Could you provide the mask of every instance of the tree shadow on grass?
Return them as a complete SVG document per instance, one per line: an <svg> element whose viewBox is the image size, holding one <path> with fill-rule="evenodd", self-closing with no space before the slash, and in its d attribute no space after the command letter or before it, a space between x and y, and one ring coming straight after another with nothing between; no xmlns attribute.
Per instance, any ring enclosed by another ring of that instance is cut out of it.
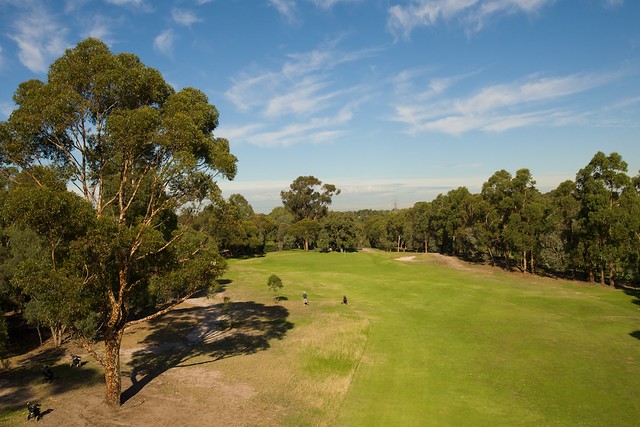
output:
<svg viewBox="0 0 640 427"><path fill-rule="evenodd" d="M293 328L293 323L286 320L289 314L288 310L281 306L267 306L254 302L230 302L203 307L191 307L173 310L166 315L150 322L151 332L141 343L145 347L134 352L129 364L132 385L122 393L120 402L124 403L134 396L155 378L170 369L214 362L218 360L234 356L251 354L270 348L270 340L283 338L289 330Z"/></svg>
<svg viewBox="0 0 640 427"><path fill-rule="evenodd" d="M640 289L636 288L625 287L624 290L625 293L635 298L635 299L631 301L633 304L638 305L640 306Z"/></svg>
<svg viewBox="0 0 640 427"><path fill-rule="evenodd" d="M636 305L640 306L640 291L638 288L624 287L624 291L626 294L631 296L635 298L631 302ZM637 339L640 339L640 330L639 330L629 333L629 335Z"/></svg>

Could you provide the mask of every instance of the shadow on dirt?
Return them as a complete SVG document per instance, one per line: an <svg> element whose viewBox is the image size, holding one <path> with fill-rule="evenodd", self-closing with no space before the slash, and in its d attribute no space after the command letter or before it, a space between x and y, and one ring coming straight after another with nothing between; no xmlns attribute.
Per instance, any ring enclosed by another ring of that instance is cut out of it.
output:
<svg viewBox="0 0 640 427"><path fill-rule="evenodd" d="M32 356L22 361L18 366L0 371L0 413L24 410L26 417L27 409L27 402L36 401L44 395L52 395L61 394L71 390L98 383L103 381L103 375L99 372L90 368L80 367L72 368L67 360L69 356L63 347L50 347L36 353ZM53 379L47 383L44 379L43 372L44 366L49 366L53 375ZM42 416L54 410L52 409L43 408Z"/></svg>
<svg viewBox="0 0 640 427"><path fill-rule="evenodd" d="M151 333L141 342L145 348L132 353L130 377L133 384L121 394L121 402L124 403L134 396L155 378L170 369L214 362L224 358L255 353L270 348L269 342L274 339L282 339L288 331L293 328L293 323L286 320L289 314L288 310L281 306L267 306L254 302L227 302L205 307L191 307L173 310L162 317L150 322Z"/></svg>

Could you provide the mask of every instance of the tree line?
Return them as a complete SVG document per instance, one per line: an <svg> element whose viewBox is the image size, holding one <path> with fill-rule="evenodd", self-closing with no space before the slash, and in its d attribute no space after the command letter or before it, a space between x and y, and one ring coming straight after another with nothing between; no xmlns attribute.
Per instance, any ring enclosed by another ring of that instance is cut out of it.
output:
<svg viewBox="0 0 640 427"><path fill-rule="evenodd" d="M464 186L439 195L432 201L422 201L407 209L382 211L366 210L347 212L335 212L328 209L334 195L340 190L311 176L297 178L288 190L281 193L283 204L268 214L256 214L243 196L234 194L222 205L208 206L194 223L213 237L224 252L231 256L242 256L278 250L295 249L330 251L353 251L365 247L394 251L436 252L525 272L594 281L614 287L618 281L637 282L640 277L640 175L633 177L628 174L628 165L619 154L598 152L585 167L577 172L575 180L567 180L551 191L543 194L535 186L536 182L528 169L520 169L513 175L505 170L496 171L483 185L480 192L474 195Z"/></svg>

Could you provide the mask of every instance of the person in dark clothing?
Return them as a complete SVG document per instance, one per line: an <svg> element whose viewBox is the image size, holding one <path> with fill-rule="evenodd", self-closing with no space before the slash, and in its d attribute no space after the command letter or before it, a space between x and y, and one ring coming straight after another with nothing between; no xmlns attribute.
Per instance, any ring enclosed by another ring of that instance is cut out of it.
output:
<svg viewBox="0 0 640 427"><path fill-rule="evenodd" d="M28 413L27 420L31 420L30 419L35 417L36 421L39 421L42 415L40 408L41 404L37 403L28 402L27 406L28 410Z"/></svg>
<svg viewBox="0 0 640 427"><path fill-rule="evenodd" d="M43 377L43 381L46 383L50 383L54 378L54 375L49 366L45 365L42 372Z"/></svg>
<svg viewBox="0 0 640 427"><path fill-rule="evenodd" d="M347 299L346 295L343 296L343 300L342 302L343 304L347 305L348 302Z"/></svg>

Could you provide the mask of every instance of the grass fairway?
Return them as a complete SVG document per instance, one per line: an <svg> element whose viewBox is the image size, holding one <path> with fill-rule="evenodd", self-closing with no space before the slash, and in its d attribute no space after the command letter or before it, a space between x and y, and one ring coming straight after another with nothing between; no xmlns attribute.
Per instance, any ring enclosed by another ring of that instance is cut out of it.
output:
<svg viewBox="0 0 640 427"><path fill-rule="evenodd" d="M284 282L282 306L286 307L293 327L281 340L272 342L269 350L233 362L237 379L256 383L263 403L272 404L281 425L402 426L445 425L558 425L635 426L640 418L640 312L637 299L621 291L482 268L462 269L449 267L437 256L419 255L411 262L397 261L397 254L379 252L344 254L285 252L247 260L233 261L228 276L227 293L233 300L268 299L267 277L276 273ZM305 308L301 301L303 290L308 292L311 305ZM343 293L349 297L349 306L340 305Z"/></svg>

